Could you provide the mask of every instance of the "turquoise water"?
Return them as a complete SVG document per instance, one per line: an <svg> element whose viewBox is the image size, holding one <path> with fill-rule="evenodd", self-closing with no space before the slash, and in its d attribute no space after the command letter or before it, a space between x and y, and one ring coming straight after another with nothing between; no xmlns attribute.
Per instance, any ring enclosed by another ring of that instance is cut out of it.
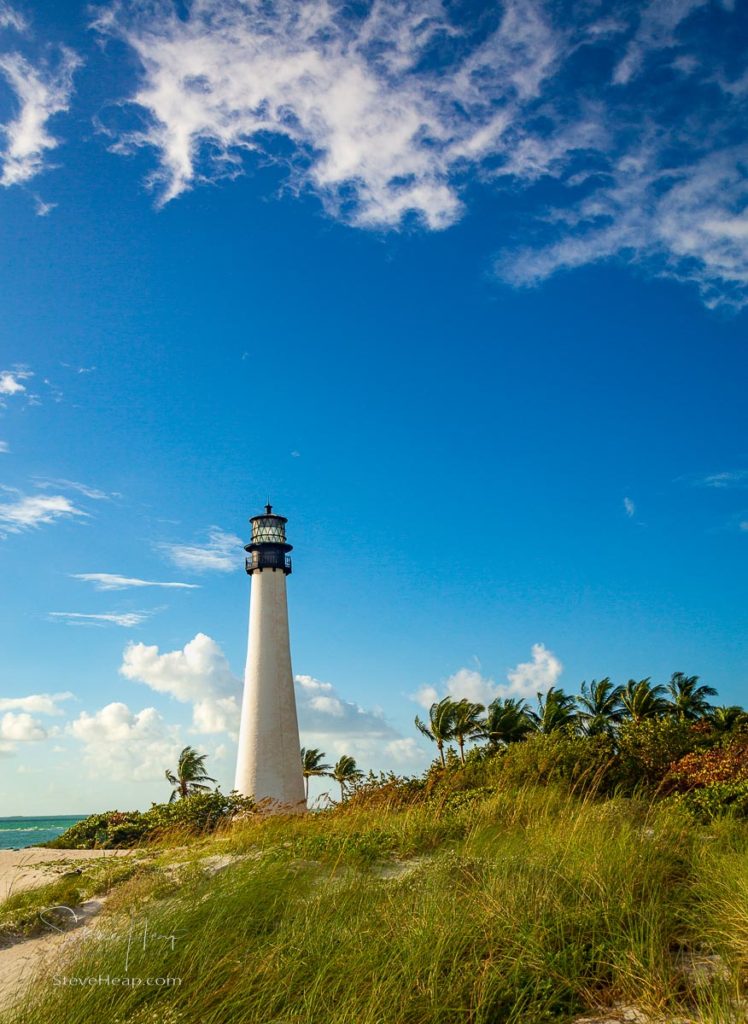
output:
<svg viewBox="0 0 748 1024"><path fill-rule="evenodd" d="M85 815L69 816L23 817L0 818L0 849L18 848L36 845L57 837L64 831L82 819Z"/></svg>

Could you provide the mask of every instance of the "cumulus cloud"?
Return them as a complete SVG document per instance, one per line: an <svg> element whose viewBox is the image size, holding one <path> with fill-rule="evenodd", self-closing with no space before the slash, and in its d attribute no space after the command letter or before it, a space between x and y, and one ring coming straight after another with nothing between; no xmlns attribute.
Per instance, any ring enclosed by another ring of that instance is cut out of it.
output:
<svg viewBox="0 0 748 1024"><path fill-rule="evenodd" d="M60 621L68 625L104 626L111 625L126 628L131 628L139 625L151 616L152 612L141 611L129 612L95 613L65 612L56 611L48 613L51 619Z"/></svg>
<svg viewBox="0 0 748 1024"><path fill-rule="evenodd" d="M0 698L0 711L20 711L40 714L60 716L62 712L58 704L73 698L73 694L68 691L54 694L35 694L14 698L8 697Z"/></svg>
<svg viewBox="0 0 748 1024"><path fill-rule="evenodd" d="M401 768L420 766L429 756L412 737L404 737L386 718L381 709L364 707L341 696L334 685L309 675L299 674L295 676L297 708L302 745L323 749L332 759L344 753L354 756L364 765L389 766L393 761Z"/></svg>
<svg viewBox="0 0 748 1024"><path fill-rule="evenodd" d="M229 572L236 569L242 563L239 555L243 547L243 542L238 536L223 531L217 527L212 527L208 532L208 542L202 545L184 545L169 543L164 543L157 545L175 565L183 569L201 573L207 571Z"/></svg>
<svg viewBox="0 0 748 1024"><path fill-rule="evenodd" d="M73 89L73 74L80 64L78 56L66 47L61 47L54 63L44 58L35 63L18 53L0 53L0 72L14 92L17 103L17 112L14 118L0 127L3 143L0 149L0 185L7 187L28 182L45 168L46 154L60 143L49 131L48 122L56 115L68 110Z"/></svg>
<svg viewBox="0 0 748 1024"><path fill-rule="evenodd" d="M694 14L706 0L661 0L627 5L613 18L599 4L577 7L571 20L559 6L538 0L504 0L478 21L455 23L450 7L439 0L383 0L353 7L323 0L193 0L178 13L168 0L106 6L95 20L99 33L125 42L140 63L140 82L128 100L140 118L138 129L112 130L114 150L127 153L144 146L157 156L150 182L164 204L199 183L242 174L255 157L287 167L292 191L313 190L329 214L362 228L396 228L411 214L429 229L446 229L464 213L469 180L508 194L545 178L557 179L567 190L554 208L532 207L532 224L518 224L516 238L532 238L531 246L503 238L495 272L513 285L533 285L556 272L607 259L631 260L659 274L695 283L707 305L741 305L748 301L748 230L745 219L745 150L738 146L748 93L714 56L700 60L701 39ZM665 55L674 71L650 89L639 74L651 58ZM588 84L575 79L571 58L596 46L601 50ZM678 101L687 113L680 124L671 114ZM721 83L721 103L715 116L715 83Z"/></svg>
<svg viewBox="0 0 748 1024"><path fill-rule="evenodd" d="M71 574L72 578L87 582L92 583L97 590L106 591L147 587L185 589L198 589L199 585L180 582L166 582L147 580L106 573L80 573Z"/></svg>
<svg viewBox="0 0 748 1024"><path fill-rule="evenodd" d="M24 393L28 390L24 382L33 377L33 372L24 368L17 368L12 370L6 370L0 371L0 396L11 396Z"/></svg>
<svg viewBox="0 0 748 1024"><path fill-rule="evenodd" d="M539 692L545 692L557 683L563 669L562 662L540 642L532 645L530 661L519 664L507 674L509 685L509 696L515 696L527 698L533 697Z"/></svg>
<svg viewBox="0 0 748 1024"><path fill-rule="evenodd" d="M295 675L296 695L300 728L303 732L315 735L351 737L357 734L373 739L398 739L400 735L386 720L381 712L374 710L367 710L356 703L340 697L331 683L321 681L309 675Z"/></svg>
<svg viewBox="0 0 748 1024"><path fill-rule="evenodd" d="M0 719L0 740L12 743L21 742L31 742L43 740L47 737L47 732L38 720L34 718L27 712L14 713L8 710Z"/></svg>
<svg viewBox="0 0 748 1024"><path fill-rule="evenodd" d="M87 513L78 507L65 495L25 495L18 491L4 489L16 497L8 501L0 501L0 538L10 533L17 533L55 522L61 519L71 519L86 517Z"/></svg>
<svg viewBox="0 0 748 1024"><path fill-rule="evenodd" d="M125 650L119 672L126 678L145 684L158 693L167 694L181 702L192 704L194 732L206 734L224 732L235 734L238 730L241 684L231 671L227 660L219 645L207 634L199 633L182 649L161 654L156 645L130 644Z"/></svg>
<svg viewBox="0 0 748 1024"><path fill-rule="evenodd" d="M153 706L134 712L124 703L114 701L92 714L83 712L68 725L68 733L83 744L84 759L92 774L103 775L113 780L134 781L163 780L165 770L175 765L183 744L178 727L167 723Z"/></svg>
<svg viewBox="0 0 748 1024"><path fill-rule="evenodd" d="M563 669L559 659L541 643L532 645L530 661L521 663L507 672L507 683L498 683L475 669L462 668L447 678L439 688L432 685L424 685L413 694L413 699L423 707L427 709L436 701L448 696L456 700L466 699L486 706L497 698L510 698L533 699L538 692L545 692L558 681Z"/></svg>

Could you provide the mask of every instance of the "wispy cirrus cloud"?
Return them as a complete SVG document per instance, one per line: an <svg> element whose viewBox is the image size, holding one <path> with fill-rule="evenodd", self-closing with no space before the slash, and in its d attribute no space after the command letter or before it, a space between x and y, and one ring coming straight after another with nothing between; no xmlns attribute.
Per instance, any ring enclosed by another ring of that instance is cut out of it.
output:
<svg viewBox="0 0 748 1024"><path fill-rule="evenodd" d="M209 571L228 572L237 568L241 563L242 540L238 536L224 531L217 527L211 527L208 532L208 540L203 544L191 544L161 543L156 546L179 568L200 573Z"/></svg>
<svg viewBox="0 0 748 1024"><path fill-rule="evenodd" d="M5 492L15 495L11 500L0 501L0 537L13 533L17 533L53 523L62 519L79 519L87 517L88 513L78 507L65 495L26 495L14 489L3 488Z"/></svg>
<svg viewBox="0 0 748 1024"><path fill-rule="evenodd" d="M108 493L98 488L85 483L63 479L39 479L34 482L37 488L45 490L53 488L58 488L79 493L92 500L101 501L109 500L120 495Z"/></svg>
<svg viewBox="0 0 748 1024"><path fill-rule="evenodd" d="M624 497L623 501L624 511L628 518L633 518L636 512L636 506L634 501L629 497Z"/></svg>
<svg viewBox="0 0 748 1024"><path fill-rule="evenodd" d="M8 4L3 0L0 3L0 30L11 29L18 33L22 33L28 30L28 24L25 18Z"/></svg>
<svg viewBox="0 0 748 1024"><path fill-rule="evenodd" d="M73 90L73 74L81 63L80 58L70 49L61 45L53 56L42 54L33 60L16 51L0 53L0 73L10 87L15 97L17 109L14 117L0 127L0 137L3 141L0 150L0 185L7 187L26 183L45 169L47 154L59 145L59 140L49 131L49 121L56 115L68 110ZM5 26L26 27L7 5L4 10ZM43 215L50 210L39 210Z"/></svg>
<svg viewBox="0 0 748 1024"><path fill-rule="evenodd" d="M743 469L722 471L695 478L693 481L696 486L718 489L740 489L748 487L748 470Z"/></svg>
<svg viewBox="0 0 748 1024"><path fill-rule="evenodd" d="M705 6L709 0L653 0L640 9L638 24L632 38L628 42L623 56L616 65L613 76L614 83L621 85L626 84L641 71L649 54L664 50L671 50L677 45L677 28L697 10Z"/></svg>
<svg viewBox="0 0 748 1024"><path fill-rule="evenodd" d="M505 196L545 179L561 185L552 204L540 199L510 235L497 240L496 275L516 286L533 286L554 273L605 260L629 261L652 273L696 285L706 305L741 307L748 299L748 229L745 218L747 153L742 142L748 92L735 84L743 79L711 52L706 60L696 14L706 0L658 0L628 4L612 16L599 4L575 8L573 19L565 9L541 0L506 0L472 21L456 23L453 10L438 0L405 3L385 0L353 7L325 0L192 0L178 13L168 0L130 0L101 8L94 25L103 36L122 40L140 61L141 78L129 101L142 120L136 131L112 129L114 150L125 153L145 146L157 155L150 181L163 204L201 183L243 174L255 156L289 169L291 190L315 192L330 215L363 228L396 229L411 216L433 231L454 225L468 207L468 182ZM574 61L598 47L593 70L583 80ZM657 67L656 85L645 73Z"/></svg>
<svg viewBox="0 0 748 1024"><path fill-rule="evenodd" d="M153 611L118 612L108 613L89 613L54 611L47 613L50 619L69 625L105 626L112 625L125 628L135 627L141 624L153 615Z"/></svg>
<svg viewBox="0 0 748 1024"><path fill-rule="evenodd" d="M10 453L10 448L8 442L4 441L5 440L0 440L0 454Z"/></svg>
<svg viewBox="0 0 748 1024"><path fill-rule="evenodd" d="M148 580L107 573L80 573L71 575L72 578L87 582L92 583L97 590L104 591L120 590L132 588L140 588L144 587L178 589L199 589L199 585L180 582L167 582Z"/></svg>

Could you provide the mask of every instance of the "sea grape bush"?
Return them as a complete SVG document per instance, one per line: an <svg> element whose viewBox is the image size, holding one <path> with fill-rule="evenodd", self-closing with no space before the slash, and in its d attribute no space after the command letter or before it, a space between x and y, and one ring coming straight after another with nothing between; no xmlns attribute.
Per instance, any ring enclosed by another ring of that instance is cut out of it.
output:
<svg viewBox="0 0 748 1024"><path fill-rule="evenodd" d="M190 835L210 833L239 814L251 812L254 806L253 801L234 792L227 794L216 792L195 794L183 800L164 804L153 804L148 811L112 811L90 816L77 823L60 836L44 845L53 848L80 849L107 849L132 847L143 841L157 839L164 834L180 832Z"/></svg>

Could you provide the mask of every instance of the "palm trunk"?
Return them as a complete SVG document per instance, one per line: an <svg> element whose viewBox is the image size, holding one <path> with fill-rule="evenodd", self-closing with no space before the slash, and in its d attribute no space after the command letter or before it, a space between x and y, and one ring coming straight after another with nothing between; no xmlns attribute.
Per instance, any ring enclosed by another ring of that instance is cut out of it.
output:
<svg viewBox="0 0 748 1024"><path fill-rule="evenodd" d="M444 751L444 746L443 741L440 740L437 745L438 745L439 754L441 759L441 763L442 767L446 767Z"/></svg>
<svg viewBox="0 0 748 1024"><path fill-rule="evenodd" d="M341 795L341 803L344 802L344 784L342 780L340 781Z"/></svg>
<svg viewBox="0 0 748 1024"><path fill-rule="evenodd" d="M464 766L465 761L464 756L464 737L461 736L457 737L460 751L460 756L461 762Z"/></svg>

